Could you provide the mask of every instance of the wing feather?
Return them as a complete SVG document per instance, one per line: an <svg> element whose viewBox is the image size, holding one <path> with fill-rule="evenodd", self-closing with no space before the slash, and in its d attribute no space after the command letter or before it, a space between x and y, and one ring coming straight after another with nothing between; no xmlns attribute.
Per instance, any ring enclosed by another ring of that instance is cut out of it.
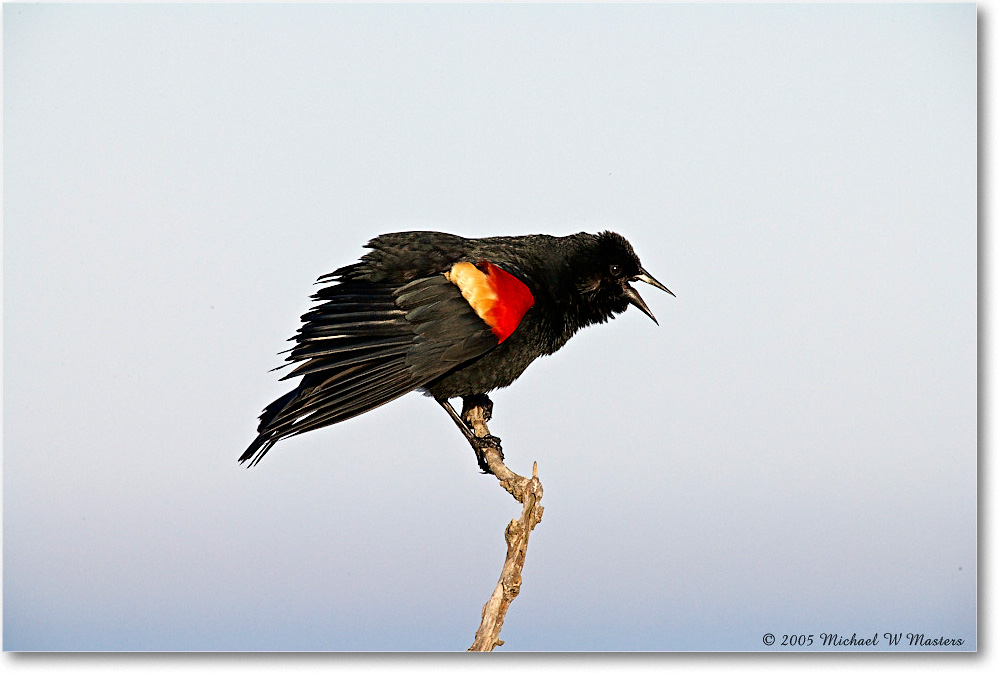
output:
<svg viewBox="0 0 1000 675"><path fill-rule="evenodd" d="M319 290L313 298L321 303L302 316L303 324L293 339L296 343L286 357L286 366L298 365L281 379L302 376L299 386L267 407L261 417L258 436L239 459L255 465L278 440L349 419L421 387L461 365L495 348L498 342L490 327L477 315L456 286L440 273L400 283L372 283L358 277L365 272L360 262L320 279L338 278L339 282Z"/></svg>

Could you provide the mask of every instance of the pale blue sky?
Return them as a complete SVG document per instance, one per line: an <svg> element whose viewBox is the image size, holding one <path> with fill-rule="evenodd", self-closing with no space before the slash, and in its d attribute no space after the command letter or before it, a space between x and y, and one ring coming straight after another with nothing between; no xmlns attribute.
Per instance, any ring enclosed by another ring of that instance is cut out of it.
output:
<svg viewBox="0 0 1000 675"><path fill-rule="evenodd" d="M531 540L523 587L504 626L505 650L759 650L765 633L918 632L976 643L976 11L973 5L503 5L499 6L4 5L4 649L450 650L467 648L503 557L502 529L518 508L477 466L465 442L434 402L413 394L355 420L281 443L252 471L237 466L262 407L286 389L272 372L319 276L357 258L365 241L381 232L422 227L472 236L613 229L629 237L647 269L678 295L644 294L660 326L635 311L584 332L495 396L495 422L511 467L526 473L536 459L545 488L545 518Z"/></svg>

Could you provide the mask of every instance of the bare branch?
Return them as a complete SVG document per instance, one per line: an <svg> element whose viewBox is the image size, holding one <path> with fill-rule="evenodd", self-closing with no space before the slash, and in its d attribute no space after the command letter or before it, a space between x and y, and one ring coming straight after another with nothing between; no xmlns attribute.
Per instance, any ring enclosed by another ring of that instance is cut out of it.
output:
<svg viewBox="0 0 1000 675"><path fill-rule="evenodd" d="M524 564L530 532L542 519L543 508L540 504L543 492L542 485L538 478L537 461L533 465L531 479L516 474L505 466L499 447L486 447L483 452L487 464L500 483L523 507L520 518L510 522L505 531L507 553L498 582L491 596L483 608L481 624L477 630L474 642L468 651L490 651L504 643L499 637L507 610L513 600L519 593L522 580L521 574ZM482 405L466 405L461 417L472 427L477 438L491 435L487 426L489 410Z"/></svg>

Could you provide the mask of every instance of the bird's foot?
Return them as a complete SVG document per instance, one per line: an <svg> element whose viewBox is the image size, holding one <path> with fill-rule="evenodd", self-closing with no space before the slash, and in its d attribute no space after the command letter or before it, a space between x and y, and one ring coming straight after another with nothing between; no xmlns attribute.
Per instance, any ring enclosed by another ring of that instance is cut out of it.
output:
<svg viewBox="0 0 1000 675"><path fill-rule="evenodd" d="M484 474L493 474L486 459L486 452L491 449L497 451L502 462L504 457L501 445L501 438L491 435L481 437L475 436L470 441L476 455L478 465Z"/></svg>
<svg viewBox="0 0 1000 675"><path fill-rule="evenodd" d="M462 417L468 421L467 415L471 409L477 407L481 409L482 419L483 423L487 423L492 419L493 403L489 397L485 394L479 394L477 395L467 396L463 397L463 408Z"/></svg>

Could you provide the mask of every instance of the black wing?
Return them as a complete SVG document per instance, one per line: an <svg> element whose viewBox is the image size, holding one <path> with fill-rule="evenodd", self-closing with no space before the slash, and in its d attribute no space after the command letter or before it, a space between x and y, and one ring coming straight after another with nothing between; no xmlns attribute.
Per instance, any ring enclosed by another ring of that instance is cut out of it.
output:
<svg viewBox="0 0 1000 675"><path fill-rule="evenodd" d="M441 273L403 283L374 283L365 279L365 261L334 272L341 282L321 290L312 297L323 302L302 317L304 323L286 360L300 365L281 379L303 376L298 387L269 405L260 417L258 436L239 459L253 467L278 440L345 420L370 410L422 386L470 360L483 355L498 344L496 336L462 296L458 288Z"/></svg>

